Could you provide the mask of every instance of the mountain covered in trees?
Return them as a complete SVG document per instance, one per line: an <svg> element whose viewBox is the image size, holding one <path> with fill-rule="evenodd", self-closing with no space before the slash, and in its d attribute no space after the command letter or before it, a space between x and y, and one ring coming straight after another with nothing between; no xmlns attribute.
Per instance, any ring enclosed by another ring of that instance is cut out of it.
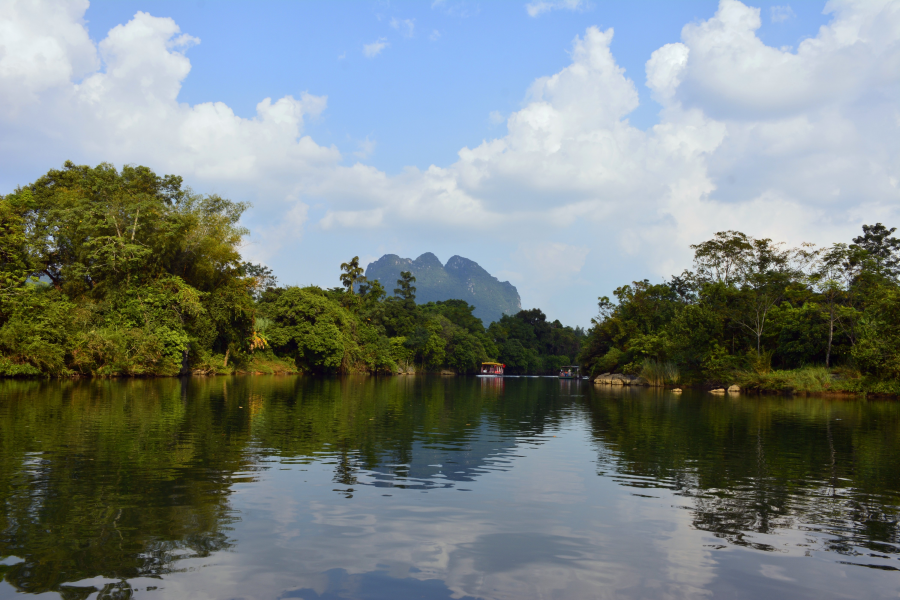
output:
<svg viewBox="0 0 900 600"><path fill-rule="evenodd" d="M435 255L429 252L414 259L402 258L394 254L388 254L369 264L365 272L367 280L379 280L386 289L392 289L402 272L409 271L416 279L416 301L421 304L456 299L463 300L475 307L473 314L486 325L500 320L503 315L514 315L521 310L521 300L515 287L508 282L501 282L472 260L459 256L452 256L444 266Z"/></svg>

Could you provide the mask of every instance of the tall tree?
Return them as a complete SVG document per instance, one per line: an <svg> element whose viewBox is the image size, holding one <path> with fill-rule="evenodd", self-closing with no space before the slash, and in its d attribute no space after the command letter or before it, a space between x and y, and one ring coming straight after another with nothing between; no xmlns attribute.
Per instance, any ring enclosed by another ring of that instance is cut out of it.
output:
<svg viewBox="0 0 900 600"><path fill-rule="evenodd" d="M741 232L730 230L716 233L713 239L689 247L695 251L694 261L697 273L701 280L722 283L729 285L735 283L740 277L742 271L753 253L753 239Z"/></svg>
<svg viewBox="0 0 900 600"><path fill-rule="evenodd" d="M31 274L25 229L25 225L21 216L21 210L5 198L0 197L0 297L20 291Z"/></svg>
<svg viewBox="0 0 900 600"><path fill-rule="evenodd" d="M372 281L367 280L359 286L359 295L373 302L381 302L386 295L386 292L383 286L379 280L376 279Z"/></svg>
<svg viewBox="0 0 900 600"><path fill-rule="evenodd" d="M874 262L879 272L891 278L897 278L900 273L900 240L890 235L896 231L896 227L888 229L879 222L874 225L863 225L863 235L853 239L854 244L850 247L864 250Z"/></svg>
<svg viewBox="0 0 900 600"><path fill-rule="evenodd" d="M838 243L821 253L810 278L810 282L821 298L821 312L828 324L828 336L825 361L826 367L830 366L830 360L833 342L835 325L841 317L841 308L846 296L849 282L845 279L847 262L852 252L846 244Z"/></svg>
<svg viewBox="0 0 900 600"><path fill-rule="evenodd" d="M394 294L407 303L415 301L416 286L411 285L416 282L416 278L412 275L410 271L401 271L401 278L397 280L398 288L394 288Z"/></svg>
<svg viewBox="0 0 900 600"><path fill-rule="evenodd" d="M760 356L762 340L771 311L782 299L786 288L792 280L793 273L791 269L791 250L785 250L782 243L774 243L770 238L756 239L749 238L751 242L751 249L745 256L740 266L741 290L735 320L755 337L757 356Z"/></svg>
<svg viewBox="0 0 900 600"><path fill-rule="evenodd" d="M340 267L343 272L340 277L342 284L352 296L355 293L354 286L361 283L365 282L364 270L359 265L359 256L354 256L348 263L342 263Z"/></svg>

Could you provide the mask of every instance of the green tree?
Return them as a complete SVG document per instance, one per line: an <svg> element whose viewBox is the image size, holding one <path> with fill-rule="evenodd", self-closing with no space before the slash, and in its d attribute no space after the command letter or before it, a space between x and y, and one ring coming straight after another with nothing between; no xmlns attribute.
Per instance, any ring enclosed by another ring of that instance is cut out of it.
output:
<svg viewBox="0 0 900 600"><path fill-rule="evenodd" d="M730 285L737 282L741 279L741 273L753 252L753 239L741 232L729 230L716 233L713 239L689 247L695 252L694 262L698 277L702 279Z"/></svg>
<svg viewBox="0 0 900 600"><path fill-rule="evenodd" d="M440 314L452 323L464 329L473 334L484 333L484 327L481 320L473 315L474 307L463 300L453 299L443 301L431 302L421 306L426 313Z"/></svg>
<svg viewBox="0 0 900 600"><path fill-rule="evenodd" d="M767 238L761 239L746 238L750 241L750 249L746 251L739 264L738 273L740 284L740 293L734 318L737 323L751 333L755 341L756 355L760 356L762 339L765 333L771 311L784 297L788 286L802 274L797 263L806 263L809 259L809 252L805 248L797 249L786 249L783 243L776 243Z"/></svg>
<svg viewBox="0 0 900 600"><path fill-rule="evenodd" d="M25 231L25 224L21 213L22 209L21 205L17 206L5 198L0 197L0 297L21 292L33 271L28 250L28 242Z"/></svg>
<svg viewBox="0 0 900 600"><path fill-rule="evenodd" d="M65 356L65 365L37 360L41 353L5 351L6 362L29 365L59 375L67 370L104 375L172 374L205 364L214 353L240 353L252 329L254 308L253 297L265 272L251 272L238 251L247 232L238 222L247 205L212 196L197 195L184 187L180 176L159 176L143 166L126 166L119 170L106 163L91 168L67 162L62 169L52 171L0 200L0 225L4 230L0 247L0 289L15 290L21 299L0 294L0 327L7 327L8 339L28 334L30 349L44 343L47 357ZM26 334L31 325L21 319L35 323L53 322L53 336L46 329ZM34 277L47 281L58 295L44 293Z"/></svg>
<svg viewBox="0 0 900 600"><path fill-rule="evenodd" d="M819 294L821 311L828 325L828 337L826 345L825 365L830 366L835 326L841 319L849 316L846 308L849 287L852 282L852 277L848 278L848 267L854 252L846 244L836 243L830 248L821 253L810 278L810 283Z"/></svg>
<svg viewBox="0 0 900 600"><path fill-rule="evenodd" d="M401 278L397 280L398 287L394 289L394 294L407 304L414 303L415 299L416 287L412 285L416 282L416 278L408 271L401 271Z"/></svg>
<svg viewBox="0 0 900 600"><path fill-rule="evenodd" d="M864 234L853 239L854 244L850 247L864 250L867 255L872 258L878 272L890 278L895 279L900 275L900 241L891 235L897 228L887 228L879 222L874 225L862 225Z"/></svg>
<svg viewBox="0 0 900 600"><path fill-rule="evenodd" d="M340 264L340 267L343 272L340 277L342 284L347 290L350 295L354 295L356 286L367 281L364 275L364 271L359 265L359 256L354 256L349 262Z"/></svg>

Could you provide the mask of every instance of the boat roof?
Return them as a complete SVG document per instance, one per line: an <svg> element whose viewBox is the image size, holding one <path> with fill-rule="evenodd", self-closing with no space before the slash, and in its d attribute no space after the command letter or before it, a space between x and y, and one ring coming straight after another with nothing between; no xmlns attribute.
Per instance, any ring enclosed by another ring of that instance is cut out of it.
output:
<svg viewBox="0 0 900 600"><path fill-rule="evenodd" d="M485 365L489 365L504 366L502 363L494 362L483 362L480 364Z"/></svg>
<svg viewBox="0 0 900 600"><path fill-rule="evenodd" d="M579 369L580 367L580 365L568 365L566 366L562 366L559 368L574 368Z"/></svg>

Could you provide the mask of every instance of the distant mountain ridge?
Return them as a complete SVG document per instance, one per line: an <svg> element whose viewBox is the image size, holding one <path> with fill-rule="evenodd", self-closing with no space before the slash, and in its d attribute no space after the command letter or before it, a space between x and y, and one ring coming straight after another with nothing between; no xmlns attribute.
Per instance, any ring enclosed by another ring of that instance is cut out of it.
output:
<svg viewBox="0 0 900 600"><path fill-rule="evenodd" d="M515 314L521 310L521 301L517 289L507 281L501 282L472 260L456 255L450 258L444 266L433 253L426 252L414 260L393 254L387 254L367 266L365 275L368 280L379 280L390 296L402 271L410 271L416 279L416 303L421 304L452 299L464 300L475 307L473 314L482 320L485 326L500 319L503 314Z"/></svg>

